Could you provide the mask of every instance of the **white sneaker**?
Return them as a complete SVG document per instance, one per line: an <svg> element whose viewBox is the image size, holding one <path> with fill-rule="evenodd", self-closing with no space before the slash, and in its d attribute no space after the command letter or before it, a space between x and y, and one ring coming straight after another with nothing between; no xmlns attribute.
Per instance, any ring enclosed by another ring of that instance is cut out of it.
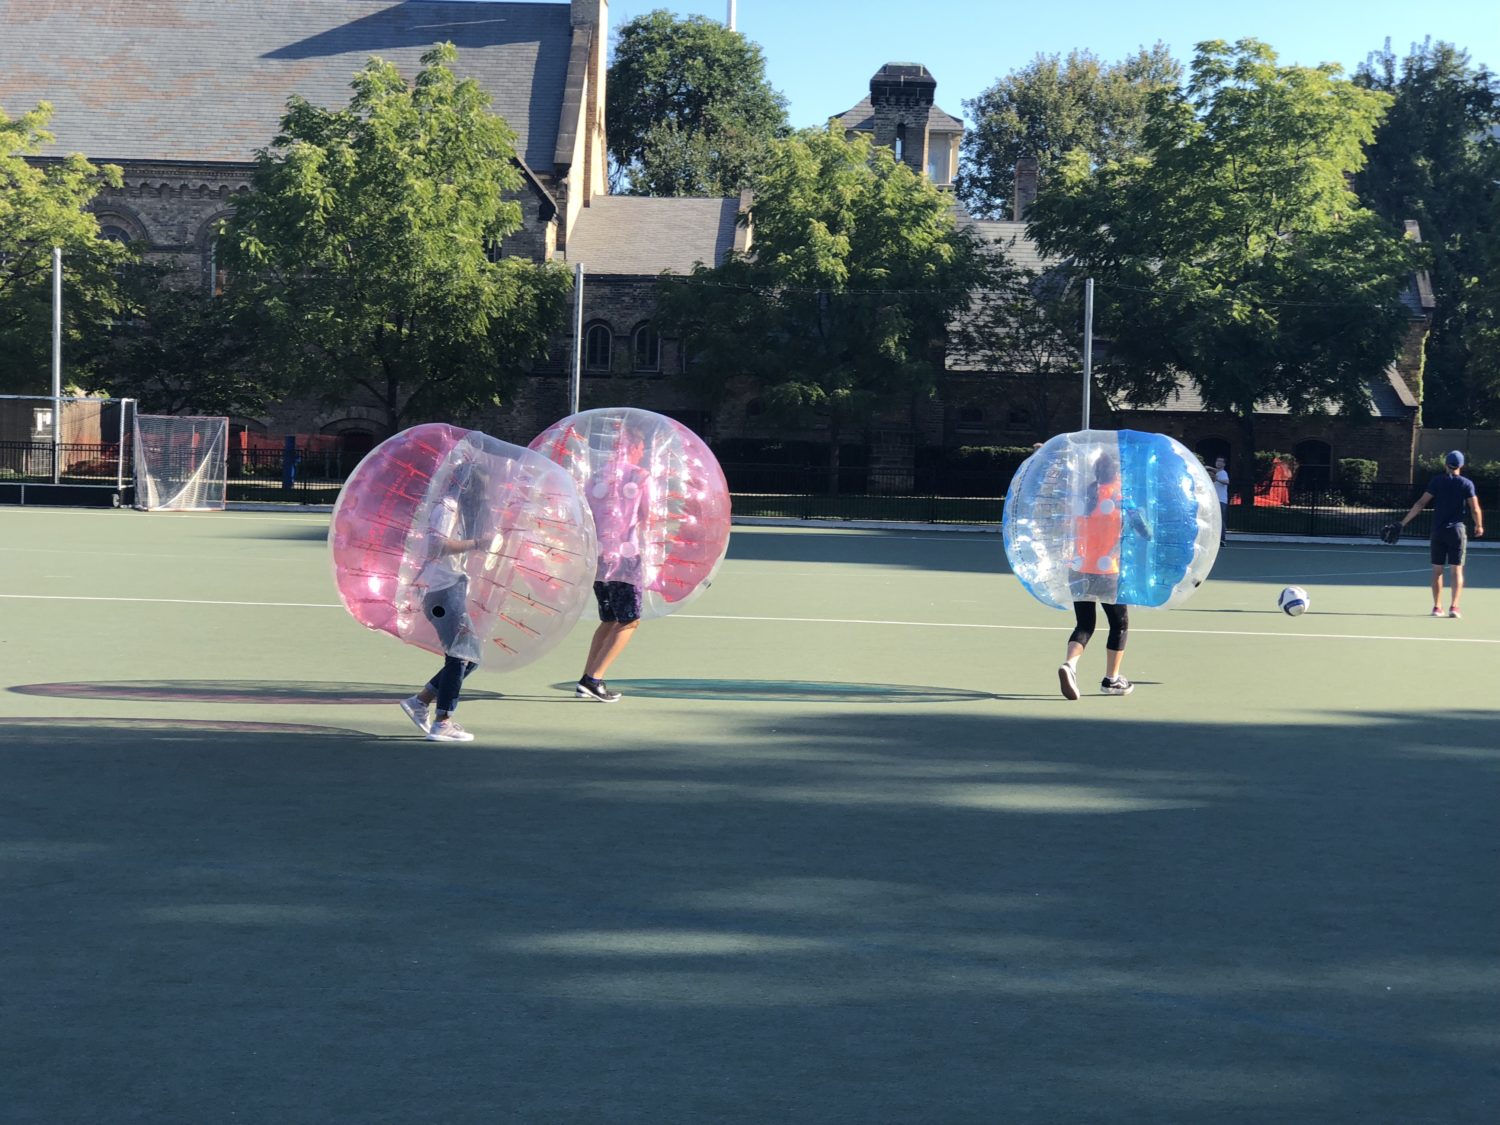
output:
<svg viewBox="0 0 1500 1125"><path fill-rule="evenodd" d="M455 721L450 718L436 721L426 733L427 740L431 741L454 742L464 742L473 741L475 736L463 728Z"/></svg>
<svg viewBox="0 0 1500 1125"><path fill-rule="evenodd" d="M420 732L427 735L430 725L430 717L428 707L422 702L418 696L414 695L400 701L399 706Z"/></svg>
<svg viewBox="0 0 1500 1125"><path fill-rule="evenodd" d="M1063 663L1058 670L1060 686L1063 696L1070 700L1078 700L1080 696L1075 669L1069 663Z"/></svg>

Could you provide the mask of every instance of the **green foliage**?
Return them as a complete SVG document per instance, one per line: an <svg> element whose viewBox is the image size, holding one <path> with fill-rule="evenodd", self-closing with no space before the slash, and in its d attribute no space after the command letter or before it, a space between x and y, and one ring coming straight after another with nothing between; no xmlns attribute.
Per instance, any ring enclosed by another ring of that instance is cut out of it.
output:
<svg viewBox="0 0 1500 1125"><path fill-rule="evenodd" d="M666 10L656 10L625 23L619 30L606 87L606 119L615 184L632 194L670 196L735 194L746 185L762 159L768 141L787 132L785 98L767 83L761 47L701 14L679 19Z"/></svg>
<svg viewBox="0 0 1500 1125"><path fill-rule="evenodd" d="M1378 479L1379 466L1377 461L1360 458L1344 458L1337 461L1339 479L1342 483L1359 485L1375 483Z"/></svg>
<svg viewBox="0 0 1500 1125"><path fill-rule="evenodd" d="M1500 461L1469 461L1462 467L1462 475L1472 480L1480 493L1482 505L1489 506L1500 502ZM1443 454L1423 454L1416 459L1413 471L1413 484L1424 487L1434 476L1444 476L1447 471Z"/></svg>
<svg viewBox="0 0 1500 1125"><path fill-rule="evenodd" d="M1073 257L1077 274L1098 279L1096 331L1108 340L1097 366L1101 386L1114 397L1144 404L1165 401L1183 377L1195 385L1207 408L1237 417L1248 449L1254 450L1254 413L1257 402L1282 401L1296 414L1334 405L1356 415L1367 410L1369 384L1396 355L1409 320L1399 297L1419 259L1417 249L1357 201L1346 185L1390 98L1340 79L1338 67L1280 67L1269 47L1252 39L1231 46L1217 41L1199 44L1186 89L1152 93L1139 154L1095 169L1077 152L1064 162L1059 180L1038 199L1031 229L1044 253Z"/></svg>
<svg viewBox="0 0 1500 1125"><path fill-rule="evenodd" d="M46 102L15 120L0 110L0 358L0 393L47 394L51 389L53 247L63 248L64 276L63 311L64 378L72 387L93 387L95 378L90 358L98 352L114 318L122 312L123 304L114 271L134 257L125 246L100 238L97 220L85 208L102 188L121 184L121 170L113 165L94 166L77 154L35 166L25 158L54 139L45 129L53 110Z"/></svg>
<svg viewBox="0 0 1500 1125"><path fill-rule="evenodd" d="M1258 482L1270 479L1274 465L1278 462L1284 463L1291 474L1295 474L1298 464L1297 460L1292 454L1274 451L1255 451L1254 455L1255 473L1255 480Z"/></svg>
<svg viewBox="0 0 1500 1125"><path fill-rule="evenodd" d="M140 263L121 272L122 287L131 315L118 323L99 362L98 382L116 396L136 398L142 412L166 414L261 415L286 389L285 382L252 366L252 339L228 302L212 299L198 287L183 288L168 267Z"/></svg>
<svg viewBox="0 0 1500 1125"><path fill-rule="evenodd" d="M1177 85L1183 70L1161 42L1116 64L1104 63L1088 51L1071 51L1067 57L1040 54L1028 65L1002 79L963 106L975 125L965 133L961 148L962 168L955 189L969 210L980 217L1013 217L1014 167L1019 156L1030 156L1038 159L1042 189L1065 155L1080 150L1093 165L1120 160L1135 152L1144 122L1147 97L1154 90Z"/></svg>
<svg viewBox="0 0 1500 1125"><path fill-rule="evenodd" d="M1433 328L1427 343L1422 406L1425 425L1484 428L1500 424L1500 217L1500 146L1491 130L1500 123L1500 81L1453 44L1428 41L1400 60L1388 48L1370 58L1357 75L1358 83L1393 96L1394 104L1377 132L1369 162L1355 181L1361 197L1392 224L1415 219L1432 257L1429 272L1435 299Z"/></svg>
<svg viewBox="0 0 1500 1125"><path fill-rule="evenodd" d="M491 261L487 250L521 225L520 206L504 197L522 183L514 159L514 135L473 79L459 80L450 68L457 51L447 43L423 55L423 69L410 86L392 65L373 58L353 81L354 96L346 110L328 110L292 97L272 147L259 153L252 192L240 200L224 232L230 275L228 291L239 324L256 341L255 367L339 403L360 398L383 411L393 432L419 417L450 416L500 403L530 362L544 354L549 334L563 324L570 279L565 269L512 259Z"/></svg>
<svg viewBox="0 0 1500 1125"><path fill-rule="evenodd" d="M886 150L831 126L773 143L765 170L759 175L751 216L754 239L748 256L734 256L717 267L700 266L690 277L663 281L658 291L663 325L683 336L689 354L697 357L692 377L698 384L744 379L759 389L768 407L784 421L806 425L826 419L830 440L832 477L841 435L863 426L878 409L904 406L932 392L941 364L941 345L949 319L984 273L977 246L954 227L947 198Z"/></svg>

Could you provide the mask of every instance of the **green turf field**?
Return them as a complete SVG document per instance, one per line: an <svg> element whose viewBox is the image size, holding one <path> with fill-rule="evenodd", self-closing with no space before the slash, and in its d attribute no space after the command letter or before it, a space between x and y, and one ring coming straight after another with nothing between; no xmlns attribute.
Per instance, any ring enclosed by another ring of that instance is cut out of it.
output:
<svg viewBox="0 0 1500 1125"><path fill-rule="evenodd" d="M543 1123L1484 1122L1500 1121L1500 722L1500 551L1471 552L1464 620L1429 620L1423 549L1233 544L1204 588L1180 611L1135 613L1125 672L1140 685L1128 699L1099 697L1103 630L1084 659L1082 701L1060 698L1055 673L1072 617L1038 605L1006 574L998 535L738 527L717 585L681 616L646 624L608 678L627 698L613 707L571 700L589 628L526 670L474 677L459 716L480 738L466 747L421 742L394 703L434 670L434 658L358 627L336 604L323 541L327 516L228 513L198 516L0 508L0 1123ZM1313 612L1292 621L1274 608L1286 582L1311 590Z"/></svg>

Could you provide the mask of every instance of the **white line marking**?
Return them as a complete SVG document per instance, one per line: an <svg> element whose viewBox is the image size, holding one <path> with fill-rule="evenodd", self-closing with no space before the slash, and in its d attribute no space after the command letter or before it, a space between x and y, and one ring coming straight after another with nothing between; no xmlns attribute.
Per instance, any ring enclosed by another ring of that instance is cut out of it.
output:
<svg viewBox="0 0 1500 1125"><path fill-rule="evenodd" d="M149 598L56 595L0 594L0 598L18 600L35 600L136 603L268 608L278 607L300 608L344 608L338 603L300 603L233 601L198 599Z"/></svg>
<svg viewBox="0 0 1500 1125"><path fill-rule="evenodd" d="M1236 630L1139 628L1132 622L1131 632L1175 635L1244 636L1248 637L1328 639L1374 641L1420 641L1489 644L1500 644L1500 638L1433 637L1382 635L1338 634ZM912 627L1057 632L1064 623L1054 626L1037 626L1000 624L813 618L730 616L696 614L680 614L681 618L746 622L817 623L851 625L903 626Z"/></svg>
<svg viewBox="0 0 1500 1125"><path fill-rule="evenodd" d="M680 614L680 619L758 623L829 624L927 628L1057 632L1064 623L1054 626L860 619ZM1255 631L1249 630L1185 629L1141 628L1132 625L1133 632L1169 635L1200 636L1229 636L1370 641L1414 641L1443 643L1500 644L1500 638L1483 638ZM199 599L142 598L65 595L0 594L2 599L163 604L259 608L305 608L342 609L339 603L305 603L226 601Z"/></svg>

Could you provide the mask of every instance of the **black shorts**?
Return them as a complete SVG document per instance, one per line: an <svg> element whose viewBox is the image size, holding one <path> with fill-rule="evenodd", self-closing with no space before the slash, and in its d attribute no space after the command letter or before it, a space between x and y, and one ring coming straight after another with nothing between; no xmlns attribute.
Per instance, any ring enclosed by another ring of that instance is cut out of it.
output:
<svg viewBox="0 0 1500 1125"><path fill-rule="evenodd" d="M1466 527L1462 524L1439 528L1434 528L1430 544L1430 560L1433 566L1451 565L1460 567L1465 561L1467 538Z"/></svg>
<svg viewBox="0 0 1500 1125"><path fill-rule="evenodd" d="M601 621L627 624L639 621L642 599L641 588L631 583L618 581L602 582L595 581L594 586Z"/></svg>

